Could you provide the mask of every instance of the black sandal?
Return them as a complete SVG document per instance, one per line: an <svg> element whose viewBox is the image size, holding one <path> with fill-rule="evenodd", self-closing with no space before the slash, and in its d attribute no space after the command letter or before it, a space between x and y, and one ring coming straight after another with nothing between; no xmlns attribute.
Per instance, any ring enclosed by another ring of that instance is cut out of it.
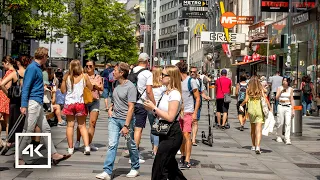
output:
<svg viewBox="0 0 320 180"><path fill-rule="evenodd" d="M225 131L224 130L227 128L225 126L221 126L221 130Z"/></svg>
<svg viewBox="0 0 320 180"><path fill-rule="evenodd" d="M69 159L71 156L72 155L63 155L63 157L59 159L52 159L52 161L53 165L57 165L58 164L62 161Z"/></svg>

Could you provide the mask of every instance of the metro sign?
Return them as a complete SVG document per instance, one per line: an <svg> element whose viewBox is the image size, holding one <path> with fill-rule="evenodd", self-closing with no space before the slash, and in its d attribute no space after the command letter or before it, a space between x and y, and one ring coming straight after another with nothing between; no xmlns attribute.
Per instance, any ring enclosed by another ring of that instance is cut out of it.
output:
<svg viewBox="0 0 320 180"><path fill-rule="evenodd" d="M208 7L208 1L205 1L201 0L203 1L191 0L183 0L182 3L183 7Z"/></svg>
<svg viewBox="0 0 320 180"><path fill-rule="evenodd" d="M229 29L234 27L235 25L240 24L246 24L250 25L254 23L254 16L237 16L232 12L224 12L220 18L220 22L223 27Z"/></svg>

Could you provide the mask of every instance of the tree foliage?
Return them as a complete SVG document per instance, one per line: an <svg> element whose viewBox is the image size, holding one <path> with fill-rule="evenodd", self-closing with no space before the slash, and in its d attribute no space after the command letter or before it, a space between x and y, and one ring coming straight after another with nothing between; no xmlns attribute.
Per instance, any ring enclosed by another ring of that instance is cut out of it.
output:
<svg viewBox="0 0 320 180"><path fill-rule="evenodd" d="M130 24L133 20L125 9L123 4L113 0L74 0L71 7L73 12L76 12L68 17L67 34L72 38L75 43L85 43L85 48L88 56L92 57L97 55L104 56L110 61L118 61L131 62L132 60L137 58L137 52L136 41L134 35L134 30Z"/></svg>
<svg viewBox="0 0 320 180"><path fill-rule="evenodd" d="M85 44L86 53L89 57L98 56L105 56L110 61L117 61L132 62L137 59L137 54L138 50L136 46L136 40L134 36L134 28L130 25L133 20L130 15L125 9L123 4L113 0L6 0L5 6L1 9L0 22L11 24L15 27L18 27L33 35L39 35L40 30L52 31L52 30L67 34L71 38L73 42L78 44L82 43Z"/></svg>

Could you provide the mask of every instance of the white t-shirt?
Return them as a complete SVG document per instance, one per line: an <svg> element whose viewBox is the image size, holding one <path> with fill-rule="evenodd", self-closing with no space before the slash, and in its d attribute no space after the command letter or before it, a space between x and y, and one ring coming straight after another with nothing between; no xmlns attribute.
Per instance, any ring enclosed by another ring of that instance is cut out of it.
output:
<svg viewBox="0 0 320 180"><path fill-rule="evenodd" d="M136 103L143 104L141 98L143 99L147 99L146 86L149 85L153 86L153 75L149 70L145 70L141 72L140 72L138 76L137 88L140 94L142 94L140 99L136 101L138 102ZM144 68L140 66L138 66L133 69L133 73L137 73L140 70Z"/></svg>
<svg viewBox="0 0 320 180"><path fill-rule="evenodd" d="M166 91L166 87L164 86L160 86L162 87L154 88L153 87L153 92L156 104L157 105L159 100L164 92Z"/></svg>
<svg viewBox="0 0 320 180"><path fill-rule="evenodd" d="M182 96L184 108L184 112L191 113L195 112L194 111L194 100L192 94L193 93L189 91L188 87L188 83L190 76L189 76L183 81L182 82ZM198 89L197 81L194 79L192 79L191 82L191 90Z"/></svg>
<svg viewBox="0 0 320 180"><path fill-rule="evenodd" d="M168 93L170 94L164 94L162 98L158 107L160 109L164 111L168 112L169 104L170 101L179 101L180 103L180 107L179 105L178 112L179 112L181 108L181 95L179 91L177 90L173 90Z"/></svg>

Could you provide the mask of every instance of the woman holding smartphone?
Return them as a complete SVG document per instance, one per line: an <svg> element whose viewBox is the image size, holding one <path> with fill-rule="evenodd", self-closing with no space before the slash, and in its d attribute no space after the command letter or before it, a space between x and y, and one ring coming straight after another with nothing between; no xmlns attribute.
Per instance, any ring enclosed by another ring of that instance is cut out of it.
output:
<svg viewBox="0 0 320 180"><path fill-rule="evenodd" d="M147 110L152 111L159 120L166 121L172 124L169 131L167 135L159 137L159 143L158 150L153 163L152 172L152 180L163 180L165 179L186 180L186 179L181 171L175 158L176 155L181 146L183 139L182 133L178 119L181 112L183 112L183 108L181 94L182 91L181 86L181 77L179 69L175 66L166 66L162 73L162 84L166 86L167 89L160 99L157 105L153 104L150 100L145 100L144 105Z"/></svg>

